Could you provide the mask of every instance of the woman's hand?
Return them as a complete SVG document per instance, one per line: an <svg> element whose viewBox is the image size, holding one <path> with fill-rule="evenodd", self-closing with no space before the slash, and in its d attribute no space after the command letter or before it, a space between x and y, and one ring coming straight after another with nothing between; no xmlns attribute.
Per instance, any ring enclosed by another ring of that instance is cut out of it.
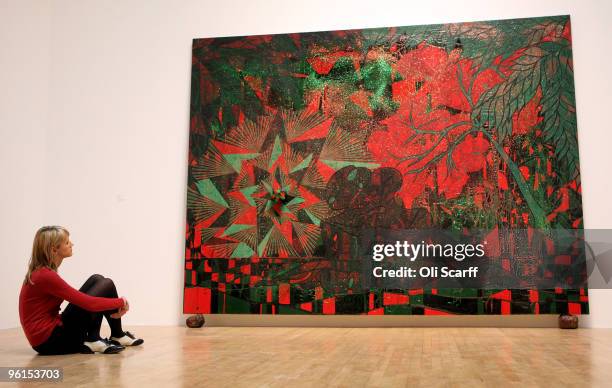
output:
<svg viewBox="0 0 612 388"><path fill-rule="evenodd" d="M129 303L126 299L122 297L121 299L124 301L124 306L122 307L116 312L110 315L110 317L116 319L120 318L127 313L128 310L129 312Z"/></svg>

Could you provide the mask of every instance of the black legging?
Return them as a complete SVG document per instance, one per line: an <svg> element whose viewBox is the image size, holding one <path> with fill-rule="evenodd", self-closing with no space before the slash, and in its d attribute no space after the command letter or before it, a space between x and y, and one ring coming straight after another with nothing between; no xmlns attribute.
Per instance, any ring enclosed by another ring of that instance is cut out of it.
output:
<svg viewBox="0 0 612 388"><path fill-rule="evenodd" d="M109 316L116 311L91 312L69 303L62 314L62 320L65 325L71 327L77 327L84 329L85 341L95 341L100 339L100 329L103 315L106 319L111 329L111 336L116 337L120 337L124 335L120 318L116 319ZM112 280L103 276L98 274L94 274L87 280L79 290L82 292L92 296L112 298L118 298L117 290Z"/></svg>
<svg viewBox="0 0 612 388"><path fill-rule="evenodd" d="M34 347L37 352L44 355L51 355L77 353L82 350L84 341L95 341L100 339L100 329L102 321L102 317L105 316L111 329L111 336L116 337L120 337L124 335L121 324L121 319L114 319L109 316L116 311L92 312L83 309L70 303L65 309L61 315L62 325L56 326L48 340L44 343ZM97 274L91 276L83 285L80 289L80 291L89 295L93 296L113 298L117 298L118 296L115 286L112 280Z"/></svg>

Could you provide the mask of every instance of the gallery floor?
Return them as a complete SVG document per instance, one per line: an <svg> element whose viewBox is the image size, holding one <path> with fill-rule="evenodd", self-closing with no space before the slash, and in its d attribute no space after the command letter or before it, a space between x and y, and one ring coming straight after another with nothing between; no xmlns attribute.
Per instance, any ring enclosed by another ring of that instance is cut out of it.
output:
<svg viewBox="0 0 612 388"><path fill-rule="evenodd" d="M0 330L0 366L23 367L62 367L64 371L63 385L74 387L107 386L143 386L151 384L156 387L204 386L211 387L294 387L298 386L371 387L420 386L424 387L485 386L490 387L521 386L609 386L612 376L612 329L561 330L550 328L315 328L207 327L196 329L145 326L130 328L145 339L145 344L138 348L129 348L117 355L93 355L37 356L27 344L20 328ZM44 386L44 383L24 383L28 387Z"/></svg>

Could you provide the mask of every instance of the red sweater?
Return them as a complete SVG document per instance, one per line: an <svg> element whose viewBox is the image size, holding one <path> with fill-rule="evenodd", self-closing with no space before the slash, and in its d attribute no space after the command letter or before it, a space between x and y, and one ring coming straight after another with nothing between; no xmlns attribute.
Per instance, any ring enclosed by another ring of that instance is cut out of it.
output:
<svg viewBox="0 0 612 388"><path fill-rule="evenodd" d="M21 325L29 342L33 347L44 343L50 336L55 327L62 324L59 312L61 303L65 300L86 310L93 312L115 310L123 306L125 302L120 298L107 298L90 296L71 287L53 270L46 268L41 268L34 271L31 275L31 279L34 284L26 283L22 286L19 298L19 310Z"/></svg>

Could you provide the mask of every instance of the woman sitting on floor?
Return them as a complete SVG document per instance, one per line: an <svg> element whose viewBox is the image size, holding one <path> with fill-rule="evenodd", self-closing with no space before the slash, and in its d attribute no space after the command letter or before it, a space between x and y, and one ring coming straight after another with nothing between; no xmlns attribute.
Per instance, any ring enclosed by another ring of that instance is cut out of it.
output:
<svg viewBox="0 0 612 388"><path fill-rule="evenodd" d="M100 275L92 275L78 291L66 283L57 273L57 269L65 258L72 256L73 245L65 228L58 226L46 226L38 230L35 236L28 270L19 297L19 310L21 325L30 344L37 352L44 355L78 353L117 353L125 349L125 346L134 346L142 344L143 340L122 329L121 318L129 309L128 301L124 298L119 298L113 281ZM100 330L103 315L107 320L112 333L110 339L101 339ZM69 301L68 305L60 315L60 304L65 300Z"/></svg>

